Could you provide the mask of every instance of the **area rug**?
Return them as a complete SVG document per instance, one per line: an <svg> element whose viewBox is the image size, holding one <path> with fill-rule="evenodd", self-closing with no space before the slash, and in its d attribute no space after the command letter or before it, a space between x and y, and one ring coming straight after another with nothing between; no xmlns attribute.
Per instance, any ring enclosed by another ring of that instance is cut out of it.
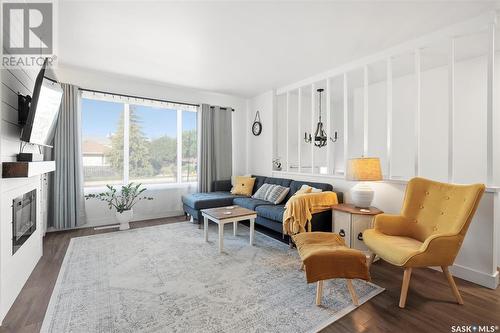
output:
<svg viewBox="0 0 500 333"><path fill-rule="evenodd" d="M216 225L210 225L208 244L204 240L203 231L192 224L184 222L76 238L72 239L66 254L40 332L277 332L316 332L355 309L343 279L326 282L324 286L323 306L315 306L315 284L307 284L296 251L285 244L258 232L255 236L255 246L249 246L249 229L240 225L236 238L232 233L232 225L226 225L224 240L224 253L218 254ZM361 304L385 290L379 286L355 279L354 285Z"/></svg>

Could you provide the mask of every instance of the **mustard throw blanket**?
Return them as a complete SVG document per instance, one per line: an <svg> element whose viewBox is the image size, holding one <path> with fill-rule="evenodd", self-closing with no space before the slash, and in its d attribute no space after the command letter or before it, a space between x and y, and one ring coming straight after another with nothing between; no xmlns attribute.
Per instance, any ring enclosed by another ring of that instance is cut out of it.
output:
<svg viewBox="0 0 500 333"><path fill-rule="evenodd" d="M338 203L338 201L336 193L329 191L324 192L300 194L291 197L286 204L283 219L283 233L289 235L297 234L306 231L305 226L307 225L309 233L311 230L311 224L312 214L328 210Z"/></svg>

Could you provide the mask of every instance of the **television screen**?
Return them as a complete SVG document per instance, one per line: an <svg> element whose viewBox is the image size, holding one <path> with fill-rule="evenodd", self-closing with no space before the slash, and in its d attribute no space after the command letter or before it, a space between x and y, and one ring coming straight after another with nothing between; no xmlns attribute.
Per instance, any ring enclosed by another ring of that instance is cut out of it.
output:
<svg viewBox="0 0 500 333"><path fill-rule="evenodd" d="M21 135L21 140L27 142L40 145L49 146L52 141L58 117L63 91L59 83L45 77L45 69L46 65L45 63L36 79L33 95L27 119Z"/></svg>

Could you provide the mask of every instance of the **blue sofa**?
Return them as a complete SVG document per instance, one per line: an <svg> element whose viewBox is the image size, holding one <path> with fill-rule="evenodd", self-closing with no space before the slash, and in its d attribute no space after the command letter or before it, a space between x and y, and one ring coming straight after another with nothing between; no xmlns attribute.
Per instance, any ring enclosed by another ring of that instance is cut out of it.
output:
<svg viewBox="0 0 500 333"><path fill-rule="evenodd" d="M182 196L183 208L185 213L190 215L199 223L203 218L201 212L202 209L213 208L234 205L238 205L253 210L257 212L257 217L255 223L280 233L282 232L282 222L285 205L289 198L299 190L304 184L327 191L333 191L332 184L297 181L289 179L258 176L251 176L256 178L255 184L253 190L253 194L265 183L281 185L290 188L288 195L281 204L275 205L267 201L231 194L231 180L217 181L213 183L213 192L207 193L196 193ZM332 215L331 210L314 214L311 222L313 231L332 231ZM339 203L343 202L343 194L336 191Z"/></svg>

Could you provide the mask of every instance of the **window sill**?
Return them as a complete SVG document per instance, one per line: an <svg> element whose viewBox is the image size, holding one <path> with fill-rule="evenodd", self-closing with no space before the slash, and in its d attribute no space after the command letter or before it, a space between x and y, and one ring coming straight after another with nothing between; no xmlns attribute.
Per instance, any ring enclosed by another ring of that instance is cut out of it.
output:
<svg viewBox="0 0 500 333"><path fill-rule="evenodd" d="M191 182L187 183L169 183L147 184L142 185L147 188L147 191L153 191L173 189L177 189L193 187L196 188L198 184L195 182ZM84 194L97 193L102 192L107 190L107 186L88 186L84 188ZM122 184L112 185L116 188L121 188Z"/></svg>

